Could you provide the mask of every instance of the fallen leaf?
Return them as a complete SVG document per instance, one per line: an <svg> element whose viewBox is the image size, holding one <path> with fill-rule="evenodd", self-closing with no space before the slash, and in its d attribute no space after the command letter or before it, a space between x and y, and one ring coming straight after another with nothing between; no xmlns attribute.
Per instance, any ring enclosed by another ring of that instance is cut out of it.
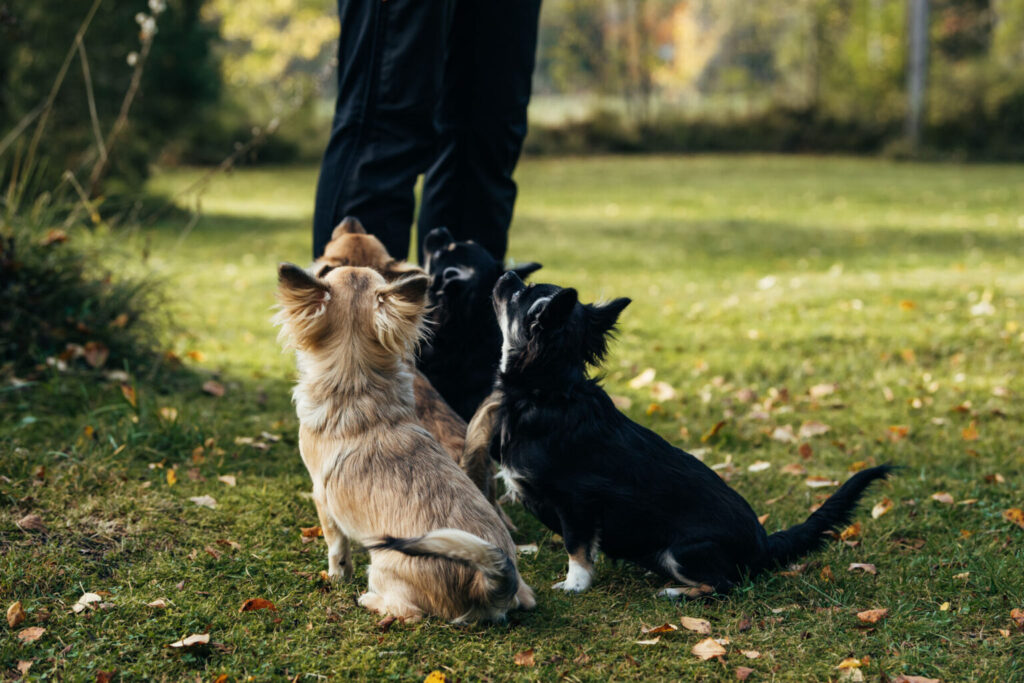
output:
<svg viewBox="0 0 1024 683"><path fill-rule="evenodd" d="M22 623L23 623L27 615L22 606L21 601L16 601L8 607L6 614L7 623L12 630L17 627Z"/></svg>
<svg viewBox="0 0 1024 683"><path fill-rule="evenodd" d="M611 398L614 406L618 409L624 411L629 410L632 406L632 399L625 396L613 395Z"/></svg>
<svg viewBox="0 0 1024 683"><path fill-rule="evenodd" d="M1013 608L1010 613L1010 617L1019 628L1024 629L1024 609L1018 608Z"/></svg>
<svg viewBox="0 0 1024 683"><path fill-rule="evenodd" d="M845 669L856 668L860 668L862 665L862 660L855 658L852 657L843 659L840 663L836 668L841 670Z"/></svg>
<svg viewBox="0 0 1024 683"><path fill-rule="evenodd" d="M974 441L979 439L979 434L976 421L972 421L969 425L962 430L962 438L966 441Z"/></svg>
<svg viewBox="0 0 1024 683"><path fill-rule="evenodd" d="M92 603L100 602L102 598L99 594L91 592L85 592L72 607L72 609L75 613L79 613L85 610Z"/></svg>
<svg viewBox="0 0 1024 683"><path fill-rule="evenodd" d="M159 412L160 418L169 423L172 423L176 421L178 416L178 412L176 408L170 407L165 406L160 408L158 412Z"/></svg>
<svg viewBox="0 0 1024 683"><path fill-rule="evenodd" d="M216 397L223 397L226 391L224 386L220 383L214 380L207 380L202 386L203 392Z"/></svg>
<svg viewBox="0 0 1024 683"><path fill-rule="evenodd" d="M640 640L634 641L636 644L644 646L655 645L660 642L661 636L656 636L655 638L646 640Z"/></svg>
<svg viewBox="0 0 1024 683"><path fill-rule="evenodd" d="M97 369L101 368L106 362L109 356L109 350L107 346L99 342L91 341L85 344L83 348L83 354L86 361L92 368Z"/></svg>
<svg viewBox="0 0 1024 683"><path fill-rule="evenodd" d="M955 580L967 580L970 576L970 572L964 572L956 574L952 578Z"/></svg>
<svg viewBox="0 0 1024 683"><path fill-rule="evenodd" d="M817 488L836 486L840 483L827 477L813 476L806 479L805 483L808 487Z"/></svg>
<svg viewBox="0 0 1024 683"><path fill-rule="evenodd" d="M447 683L448 680L445 674L439 671L435 670L429 673L425 678L423 683Z"/></svg>
<svg viewBox="0 0 1024 683"><path fill-rule="evenodd" d="M753 472L760 472L768 469L771 467L771 463L767 461L762 461L760 460L755 462L748 466L748 471Z"/></svg>
<svg viewBox="0 0 1024 683"><path fill-rule="evenodd" d="M314 526L312 527L300 527L301 537L304 538L313 539L318 538L323 536L323 532L320 526Z"/></svg>
<svg viewBox="0 0 1024 683"><path fill-rule="evenodd" d="M216 542L217 544L222 546L229 547L234 550L238 550L242 548L241 544L235 541L226 539L218 539Z"/></svg>
<svg viewBox="0 0 1024 683"><path fill-rule="evenodd" d="M746 658L751 659L756 659L760 658L761 654L758 650L741 650L741 652Z"/></svg>
<svg viewBox="0 0 1024 683"><path fill-rule="evenodd" d="M800 427L798 433L799 438L804 439L813 437L825 434L831 430L829 426L817 421L805 421Z"/></svg>
<svg viewBox="0 0 1024 683"><path fill-rule="evenodd" d="M907 437L909 433L909 426L903 425L893 425L888 427L888 435L890 440L894 442L899 441Z"/></svg>
<svg viewBox="0 0 1024 683"><path fill-rule="evenodd" d="M628 384L631 389L639 389L650 384L655 379L656 373L655 369L651 368L647 368L637 376L630 380Z"/></svg>
<svg viewBox="0 0 1024 683"><path fill-rule="evenodd" d="M277 611L277 607L271 601L261 598L250 598L243 602L239 610L239 613L266 609Z"/></svg>
<svg viewBox="0 0 1024 683"><path fill-rule="evenodd" d="M877 569L874 564L866 563L851 563L847 570L852 572L859 570L872 575L877 575Z"/></svg>
<svg viewBox="0 0 1024 683"><path fill-rule="evenodd" d="M801 463L791 463L784 466L779 470L783 473L798 476L802 476L806 474L806 469Z"/></svg>
<svg viewBox="0 0 1024 683"><path fill-rule="evenodd" d="M659 401L667 401L677 398L677 393L675 389L667 383L662 381L657 381L652 387L652 396Z"/></svg>
<svg viewBox="0 0 1024 683"><path fill-rule="evenodd" d="M688 630L702 634L709 635L711 632L711 625L709 621L705 619L695 618L683 616L680 620L681 627Z"/></svg>
<svg viewBox="0 0 1024 683"><path fill-rule="evenodd" d="M721 420L714 425L701 437L701 441L705 443L716 436L726 424L726 420Z"/></svg>
<svg viewBox="0 0 1024 683"><path fill-rule="evenodd" d="M539 549L537 544L533 543L534 544L529 544L517 545L516 549L518 553L526 555L536 554Z"/></svg>
<svg viewBox="0 0 1024 683"><path fill-rule="evenodd" d="M893 507L893 501L887 497L883 497L881 501L873 506L871 513L872 518L876 519L888 513Z"/></svg>
<svg viewBox="0 0 1024 683"><path fill-rule="evenodd" d="M46 527L41 517L36 514L29 514L21 518L17 523L18 527L25 531L46 532Z"/></svg>
<svg viewBox="0 0 1024 683"><path fill-rule="evenodd" d="M650 403L644 413L648 416L654 415L656 413L660 413L664 411L661 405L657 403Z"/></svg>
<svg viewBox="0 0 1024 683"><path fill-rule="evenodd" d="M42 246L48 246L54 244L60 244L68 241L69 237L65 231L57 228L50 228L41 241Z"/></svg>
<svg viewBox="0 0 1024 683"><path fill-rule="evenodd" d="M744 681L748 679L749 677L755 670L749 667L742 666L738 666L735 671L735 675L737 680Z"/></svg>
<svg viewBox="0 0 1024 683"><path fill-rule="evenodd" d="M135 388L127 383L122 383L120 387L122 394L125 399L133 408L137 407L137 400Z"/></svg>
<svg viewBox="0 0 1024 683"><path fill-rule="evenodd" d="M844 529L840 534L840 540L846 540L858 537L861 533L862 527L861 523L858 521Z"/></svg>
<svg viewBox="0 0 1024 683"><path fill-rule="evenodd" d="M202 496L191 497L188 499L197 505L213 509L217 508L217 503L215 499L207 494Z"/></svg>
<svg viewBox="0 0 1024 683"><path fill-rule="evenodd" d="M526 650L516 653L513 658L514 664L518 666L535 666L535 650L532 648Z"/></svg>
<svg viewBox="0 0 1024 683"><path fill-rule="evenodd" d="M114 678L117 672L117 670L106 671L102 670L98 670L94 679L94 683L110 683Z"/></svg>
<svg viewBox="0 0 1024 683"><path fill-rule="evenodd" d="M951 607L950 602L947 601L942 603L939 607L940 612L941 611L949 611L950 607Z"/></svg>
<svg viewBox="0 0 1024 683"><path fill-rule="evenodd" d="M783 425L775 428L771 434L773 440L785 443L791 443L797 441L797 438L791 425Z"/></svg>
<svg viewBox="0 0 1024 683"><path fill-rule="evenodd" d="M217 480L231 487L236 486L237 482L236 477L232 475L220 475Z"/></svg>
<svg viewBox="0 0 1024 683"><path fill-rule="evenodd" d="M758 521L763 527L765 523L770 516L769 512L764 514L759 516L758 517Z"/></svg>
<svg viewBox="0 0 1024 683"><path fill-rule="evenodd" d="M812 446L808 443L802 443L798 448L798 453L803 459L807 460L811 458L813 454L813 450Z"/></svg>
<svg viewBox="0 0 1024 683"><path fill-rule="evenodd" d="M694 645L690 652L702 660L708 660L716 657L720 657L726 655L726 649L713 638L706 638Z"/></svg>
<svg viewBox="0 0 1024 683"><path fill-rule="evenodd" d="M147 606L155 608L160 608L160 609L168 607L168 601L164 598L159 598L146 604Z"/></svg>
<svg viewBox="0 0 1024 683"><path fill-rule="evenodd" d="M177 483L177 479L176 470L172 468L166 471L166 479L168 486L172 486Z"/></svg>
<svg viewBox="0 0 1024 683"><path fill-rule="evenodd" d="M899 302L899 306L902 311L910 311L917 307L916 306L915 302L910 300L902 300Z"/></svg>
<svg viewBox="0 0 1024 683"><path fill-rule="evenodd" d="M34 662L34 660L19 660L17 664L17 670L21 673L23 677L26 677Z"/></svg>
<svg viewBox="0 0 1024 683"><path fill-rule="evenodd" d="M944 504L953 504L954 500L953 496L947 492L937 492L930 495L931 499Z"/></svg>
<svg viewBox="0 0 1024 683"><path fill-rule="evenodd" d="M992 484L1001 484L1005 483L1005 478L1002 474L998 473L994 473L985 476L985 482Z"/></svg>
<svg viewBox="0 0 1024 683"><path fill-rule="evenodd" d="M655 634L673 632L677 631L679 629L674 625L669 623L665 623L660 626L648 628L649 627L641 627L641 632L644 634Z"/></svg>
<svg viewBox="0 0 1024 683"><path fill-rule="evenodd" d="M590 656L584 652L581 652L575 659L574 657L573 663L579 665L585 665L590 663Z"/></svg>
<svg viewBox="0 0 1024 683"><path fill-rule="evenodd" d="M892 683L941 683L941 680L937 678L932 678L921 676L901 674L892 679Z"/></svg>
<svg viewBox="0 0 1024 683"><path fill-rule="evenodd" d="M878 609L874 609L858 612L856 615L861 622L873 624L888 616L889 610L886 608L880 608Z"/></svg>
<svg viewBox="0 0 1024 683"><path fill-rule="evenodd" d="M834 575L831 569L830 565L825 565L820 572L820 576L823 581L830 582L834 582Z"/></svg>
<svg viewBox="0 0 1024 683"><path fill-rule="evenodd" d="M194 647L209 644L210 638L209 633L205 634L194 634L168 645L168 647L181 649Z"/></svg>
<svg viewBox="0 0 1024 683"><path fill-rule="evenodd" d="M1024 510L1017 508L1011 508L1003 511L1003 518L1008 521L1024 529Z"/></svg>
<svg viewBox="0 0 1024 683"><path fill-rule="evenodd" d="M812 398L821 398L834 394L837 388L837 385L833 383L825 383L811 386L808 393Z"/></svg>
<svg viewBox="0 0 1024 683"><path fill-rule="evenodd" d="M45 628L41 627L29 627L18 632L17 636L23 643L27 644L37 641L45 632Z"/></svg>

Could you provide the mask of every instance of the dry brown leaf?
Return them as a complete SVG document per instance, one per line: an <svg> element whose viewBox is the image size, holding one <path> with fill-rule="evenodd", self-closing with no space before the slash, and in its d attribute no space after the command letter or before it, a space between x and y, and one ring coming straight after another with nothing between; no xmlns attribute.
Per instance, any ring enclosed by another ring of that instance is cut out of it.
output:
<svg viewBox="0 0 1024 683"><path fill-rule="evenodd" d="M902 311L910 311L916 309L916 303L911 300L902 300L899 302L899 306Z"/></svg>
<svg viewBox="0 0 1024 683"><path fill-rule="evenodd" d="M207 380L202 386L203 392L218 398L224 396L226 392L225 387L220 383L214 380Z"/></svg>
<svg viewBox="0 0 1024 683"><path fill-rule="evenodd" d="M217 503L215 499L207 494L202 496L190 497L189 500L199 506L215 509L217 507Z"/></svg>
<svg viewBox="0 0 1024 683"><path fill-rule="evenodd" d="M877 609L865 610L857 613L856 616L861 622L873 624L888 616L889 611L886 607Z"/></svg>
<svg viewBox="0 0 1024 683"><path fill-rule="evenodd" d="M888 513L894 507L893 501L886 497L884 497L880 502L873 506L871 513L872 518L876 519Z"/></svg>
<svg viewBox="0 0 1024 683"><path fill-rule="evenodd" d="M1018 608L1013 608L1010 613L1010 617L1019 628L1024 629L1024 609Z"/></svg>
<svg viewBox="0 0 1024 683"><path fill-rule="evenodd" d="M872 575L877 575L877 569L875 565L870 563L851 563L848 568L848 571L855 571L860 570Z"/></svg>
<svg viewBox="0 0 1024 683"><path fill-rule="evenodd" d="M947 492L936 492L931 495L931 499L937 502L945 504L954 504L954 499L952 495Z"/></svg>
<svg viewBox="0 0 1024 683"><path fill-rule="evenodd" d="M105 364L109 356L109 350L107 346L99 342L91 341L85 344L83 349L86 362L94 369L99 369Z"/></svg>
<svg viewBox="0 0 1024 683"><path fill-rule="evenodd" d="M862 527L861 523L858 521L843 530L840 534L840 540L847 540L855 538L861 535Z"/></svg>
<svg viewBox="0 0 1024 683"><path fill-rule="evenodd" d="M801 463L791 463L784 466L779 470L783 473L798 476L802 476L806 474L806 469Z"/></svg>
<svg viewBox="0 0 1024 683"><path fill-rule="evenodd" d="M834 575L830 566L831 565L825 565L820 572L820 576L823 581L830 582L834 582Z"/></svg>
<svg viewBox="0 0 1024 683"><path fill-rule="evenodd" d="M26 619L27 615L22 606L21 601L16 601L8 607L6 614L7 623L11 629L17 628Z"/></svg>
<svg viewBox="0 0 1024 683"><path fill-rule="evenodd" d="M532 648L526 650L516 653L513 658L514 664L518 666L535 666L535 650Z"/></svg>
<svg viewBox="0 0 1024 683"><path fill-rule="evenodd" d="M27 644L37 641L45 632L45 628L41 627L28 627L18 632L17 636L23 643Z"/></svg>
<svg viewBox="0 0 1024 683"><path fill-rule="evenodd" d="M726 649L713 638L706 638L694 645L690 652L702 660L708 660L716 657L720 657L726 655Z"/></svg>
<svg viewBox="0 0 1024 683"><path fill-rule="evenodd" d="M209 633L205 634L193 634L173 643L169 644L168 647L180 649L186 649L209 644L210 638Z"/></svg>
<svg viewBox="0 0 1024 683"><path fill-rule="evenodd" d="M735 671L735 675L737 680L744 681L748 679L749 677L755 670L749 667L743 666L738 666Z"/></svg>
<svg viewBox="0 0 1024 683"><path fill-rule="evenodd" d="M659 643L661 638L660 636L657 636L652 639L633 641L639 645L646 646L655 645Z"/></svg>
<svg viewBox="0 0 1024 683"><path fill-rule="evenodd" d="M837 390L837 385L833 383L825 383L811 386L808 393L811 397L816 399L831 395Z"/></svg>
<svg viewBox="0 0 1024 683"><path fill-rule="evenodd" d="M323 536L323 532L320 526L315 526L311 527L300 527L301 537L303 538L314 539Z"/></svg>
<svg viewBox="0 0 1024 683"><path fill-rule="evenodd" d="M804 439L811 438L825 434L830 431L830 427L827 425L818 421L805 421L800 427L798 433L799 438Z"/></svg>
<svg viewBox="0 0 1024 683"><path fill-rule="evenodd" d="M45 524L40 516L36 514L27 514L16 523L18 527L25 531L45 532L46 528Z"/></svg>
<svg viewBox="0 0 1024 683"><path fill-rule="evenodd" d="M217 479L221 482L231 487L236 486L237 480L235 476L231 475L220 475Z"/></svg>
<svg viewBox="0 0 1024 683"><path fill-rule="evenodd" d="M899 441L907 437L909 433L909 426L903 425L893 425L888 427L888 435L890 440L894 442Z"/></svg>
<svg viewBox="0 0 1024 683"><path fill-rule="evenodd" d="M227 539L218 539L216 542L217 544L225 547L229 547L234 550L238 550L242 548L241 544L235 541Z"/></svg>
<svg viewBox="0 0 1024 683"><path fill-rule="evenodd" d="M758 520L761 525L763 526L770 516L769 512L764 514L759 516L758 515Z"/></svg>
<svg viewBox="0 0 1024 683"><path fill-rule="evenodd" d="M709 635L711 632L711 625L709 621L705 619L695 618L683 616L680 620L680 624L682 628L705 635Z"/></svg>
<svg viewBox="0 0 1024 683"><path fill-rule="evenodd" d="M1003 511L1003 518L1008 521L1024 529L1024 510L1017 508L1011 508Z"/></svg>
<svg viewBox="0 0 1024 683"><path fill-rule="evenodd" d="M675 389L667 383L662 381L654 382L651 391L654 399L660 401L666 401L676 399L678 394Z"/></svg>
<svg viewBox="0 0 1024 683"><path fill-rule="evenodd" d="M633 401L629 397L616 395L612 395L611 398L614 406L618 409L624 411L629 410L632 406Z"/></svg>
<svg viewBox="0 0 1024 683"><path fill-rule="evenodd" d="M146 604L147 606L160 609L168 607L168 601L164 598L159 598Z"/></svg>
<svg viewBox="0 0 1024 683"><path fill-rule="evenodd" d="M642 627L640 631L644 634L657 634L677 631L679 629L674 625L669 623L665 623L660 626L648 628L649 627Z"/></svg>
<svg viewBox="0 0 1024 683"><path fill-rule="evenodd" d="M17 664L17 668L23 677L26 677L34 662L34 660L19 660Z"/></svg>
<svg viewBox="0 0 1024 683"><path fill-rule="evenodd" d="M90 592L85 592L72 607L73 612L79 613L85 610L90 604L102 601L102 596L96 593Z"/></svg>
<svg viewBox="0 0 1024 683"><path fill-rule="evenodd" d="M777 427L772 431L771 436L773 440L785 443L792 443L797 441L797 438L791 425L783 425Z"/></svg>
<svg viewBox="0 0 1024 683"><path fill-rule="evenodd" d="M127 383L122 383L120 387L122 394L125 399L133 408L137 407L137 398L135 388Z"/></svg>
<svg viewBox="0 0 1024 683"><path fill-rule="evenodd" d="M760 658L761 654L758 650L741 650L741 652L746 658L751 659L756 659Z"/></svg>
<svg viewBox="0 0 1024 683"><path fill-rule="evenodd" d="M941 680L937 678L932 678L921 676L901 674L892 679L892 683L941 683Z"/></svg>
<svg viewBox="0 0 1024 683"><path fill-rule="evenodd" d="M266 609L277 611L277 607L271 601L261 598L250 598L243 602L239 610L239 613Z"/></svg>
<svg viewBox="0 0 1024 683"><path fill-rule="evenodd" d="M178 412L176 408L164 406L164 407L159 408L159 415L165 422L172 423L176 421L178 416Z"/></svg>
<svg viewBox="0 0 1024 683"><path fill-rule="evenodd" d="M970 572L964 572L956 574L952 578L955 580L967 580L970 576Z"/></svg>
<svg viewBox="0 0 1024 683"><path fill-rule="evenodd" d="M808 487L817 488L837 486L840 483L827 477L817 476L813 476L806 479L805 483Z"/></svg>
<svg viewBox="0 0 1024 683"><path fill-rule="evenodd" d="M110 683L114 678L117 672L117 670L106 671L102 670L98 670L94 679L94 683Z"/></svg>

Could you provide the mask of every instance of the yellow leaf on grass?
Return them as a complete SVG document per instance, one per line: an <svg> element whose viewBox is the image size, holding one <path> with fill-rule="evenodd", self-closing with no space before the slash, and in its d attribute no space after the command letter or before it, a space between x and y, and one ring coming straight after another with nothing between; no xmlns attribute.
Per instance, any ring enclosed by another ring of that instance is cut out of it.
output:
<svg viewBox="0 0 1024 683"><path fill-rule="evenodd" d="M424 679L424 683L447 683L448 680L445 674L439 671L435 670L429 673Z"/></svg>
<svg viewBox="0 0 1024 683"><path fill-rule="evenodd" d="M197 350L189 350L186 354L189 358L197 362L203 362L206 358L205 354L201 351Z"/></svg>
<svg viewBox="0 0 1024 683"><path fill-rule="evenodd" d="M969 425L962 430L962 438L966 441L974 441L979 439L979 433L976 421L972 421Z"/></svg>
<svg viewBox="0 0 1024 683"><path fill-rule="evenodd" d="M910 311L917 307L916 306L915 302L910 300L900 300L899 306L902 311Z"/></svg>
<svg viewBox="0 0 1024 683"><path fill-rule="evenodd" d="M951 607L950 602L947 601L942 603L939 607L940 612L941 611L949 611L950 607Z"/></svg>
<svg viewBox="0 0 1024 683"><path fill-rule="evenodd" d="M843 530L840 534L840 540L846 540L858 537L861 533L862 527L861 523L858 521Z"/></svg>
<svg viewBox="0 0 1024 683"><path fill-rule="evenodd" d="M1024 511L1020 508L1011 508L1003 511L1003 518L1008 521L1024 529Z"/></svg>
<svg viewBox="0 0 1024 683"><path fill-rule="evenodd" d="M177 477L175 469L168 469L166 472L166 479L168 486L174 486L177 482Z"/></svg>
<svg viewBox="0 0 1024 683"><path fill-rule="evenodd" d="M660 626L650 628L642 627L640 631L644 634L656 634L673 632L678 630L678 627L669 623L665 623Z"/></svg>
<svg viewBox="0 0 1024 683"><path fill-rule="evenodd" d="M628 384L632 389L639 389L650 384L655 379L656 373L655 369L651 368L647 368L637 376L630 380Z"/></svg>
<svg viewBox="0 0 1024 683"><path fill-rule="evenodd" d="M931 495L931 499L937 502L950 505L954 503L954 499L952 495L947 492L936 492Z"/></svg>
<svg viewBox="0 0 1024 683"><path fill-rule="evenodd" d="M535 650L532 648L526 650L516 653L513 658L514 664L518 666L535 666Z"/></svg>
<svg viewBox="0 0 1024 683"><path fill-rule="evenodd" d="M137 398L135 389L131 385L125 384L121 384L120 388L123 396L128 403L134 408L137 407Z"/></svg>
<svg viewBox="0 0 1024 683"><path fill-rule="evenodd" d="M709 635L711 632L711 625L709 621L704 619L688 617L681 617L681 626L685 629L702 634Z"/></svg>
<svg viewBox="0 0 1024 683"><path fill-rule="evenodd" d="M893 507L893 501L886 497L885 497L872 508L871 515L873 519L877 519L890 511Z"/></svg>
<svg viewBox="0 0 1024 683"><path fill-rule="evenodd" d="M862 661L859 659L850 657L843 660L840 663L836 668L842 670L844 669L859 668L862 666Z"/></svg>
<svg viewBox="0 0 1024 683"><path fill-rule="evenodd" d="M726 420L721 420L714 425L701 437L701 441L705 443L716 436L726 424Z"/></svg>
<svg viewBox="0 0 1024 683"><path fill-rule="evenodd" d="M690 652L702 660L707 660L726 655L726 649L713 638L706 638L694 645Z"/></svg>
<svg viewBox="0 0 1024 683"><path fill-rule="evenodd" d="M889 610L886 608L880 608L878 609L867 610L856 613L856 616L861 622L874 624L888 616Z"/></svg>
<svg viewBox="0 0 1024 683"><path fill-rule="evenodd" d="M1010 613L1010 617L1019 628L1024 629L1024 609L1018 608L1013 608Z"/></svg>
<svg viewBox="0 0 1024 683"><path fill-rule="evenodd" d="M900 441L908 436L910 429L908 425L893 425L888 427L888 436L891 441Z"/></svg>
<svg viewBox="0 0 1024 683"><path fill-rule="evenodd" d="M22 624L27 616L20 601L16 601L9 606L6 613L7 623L12 630Z"/></svg>
<svg viewBox="0 0 1024 683"><path fill-rule="evenodd" d="M169 423L172 423L176 421L178 416L177 408L165 406L159 409L159 414L162 420Z"/></svg>
<svg viewBox="0 0 1024 683"><path fill-rule="evenodd" d="M301 527L300 529L302 537L309 538L317 538L323 536L323 532L320 526L314 526L312 527Z"/></svg>

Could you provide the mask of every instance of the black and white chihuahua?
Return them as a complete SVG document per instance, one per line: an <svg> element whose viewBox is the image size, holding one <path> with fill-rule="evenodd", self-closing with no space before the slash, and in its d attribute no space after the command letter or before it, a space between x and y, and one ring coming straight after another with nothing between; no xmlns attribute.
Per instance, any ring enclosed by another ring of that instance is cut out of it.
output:
<svg viewBox="0 0 1024 683"><path fill-rule="evenodd" d="M695 597L713 592L725 592L744 577L793 561L825 544L824 532L847 525L863 492L875 480L885 478L893 468L885 465L857 472L804 522L768 536L750 505L706 465L620 413L598 382L587 377L588 366L599 366L619 315L631 301L623 297L602 305L579 303L576 290L545 284L526 286L514 272L502 276L494 288L493 303L503 336L497 394L501 399L493 420L492 454L497 458L507 487L547 526L563 536L569 559L567 578L553 587L577 593L590 587L597 552L632 562L683 585L662 594Z"/></svg>
<svg viewBox="0 0 1024 683"><path fill-rule="evenodd" d="M492 388L500 354L501 336L490 300L493 287L504 272L514 272L522 278L541 268L541 264L529 262L516 265L508 270L483 247L473 241L456 241L446 228L435 228L424 238L424 267L432 279L429 293L434 329L430 339L421 349L418 366L449 405L467 422Z"/></svg>

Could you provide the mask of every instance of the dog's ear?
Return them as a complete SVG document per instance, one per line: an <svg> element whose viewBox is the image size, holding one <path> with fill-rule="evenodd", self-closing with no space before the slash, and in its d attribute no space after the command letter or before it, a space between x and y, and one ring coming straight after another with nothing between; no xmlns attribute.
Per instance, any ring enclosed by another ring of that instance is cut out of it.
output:
<svg viewBox="0 0 1024 683"><path fill-rule="evenodd" d="M541 329L550 331L560 329L569 319L578 301L578 292L572 288L565 288L556 293L542 308L537 317L537 324Z"/></svg>
<svg viewBox="0 0 1024 683"><path fill-rule="evenodd" d="M332 240L346 234L367 234L367 231L361 222L356 218L352 216L346 216L336 227L332 234Z"/></svg>
<svg viewBox="0 0 1024 683"><path fill-rule="evenodd" d="M604 358L607 352L609 338L615 327L619 316L624 309L631 303L631 299L623 297L604 304L589 304L585 306L587 325L584 340L584 348L587 362L592 365L598 365Z"/></svg>
<svg viewBox="0 0 1024 683"><path fill-rule="evenodd" d="M391 259L385 263L381 271L382 276L390 282L408 275L415 274L425 274L422 268L415 264L394 259Z"/></svg>
<svg viewBox="0 0 1024 683"><path fill-rule="evenodd" d="M287 308L308 305L312 303L319 303L325 299L324 294L328 292L328 286L304 269L292 263L280 263L278 270L278 291L282 306Z"/></svg>
<svg viewBox="0 0 1024 683"><path fill-rule="evenodd" d="M534 262L524 262L526 263L517 264L510 267L506 268L505 272L514 272L522 279L526 279L531 274L542 268L541 264Z"/></svg>
<svg viewBox="0 0 1024 683"><path fill-rule="evenodd" d="M324 315L331 297L327 284L311 275L305 270L291 263L280 263L278 271L278 290L277 294L280 310L275 318L275 322L282 326L281 339L298 348L307 348L316 346L329 331L328 316Z"/></svg>
<svg viewBox="0 0 1024 683"><path fill-rule="evenodd" d="M424 239L423 246L424 250L428 254L435 252L454 242L454 238L450 232L446 227L437 227L430 231Z"/></svg>
<svg viewBox="0 0 1024 683"><path fill-rule="evenodd" d="M427 275L420 273L404 277L386 285L378 290L374 322L378 340L389 353L404 356L418 343L422 335L421 323L426 307L427 295L430 279Z"/></svg>

